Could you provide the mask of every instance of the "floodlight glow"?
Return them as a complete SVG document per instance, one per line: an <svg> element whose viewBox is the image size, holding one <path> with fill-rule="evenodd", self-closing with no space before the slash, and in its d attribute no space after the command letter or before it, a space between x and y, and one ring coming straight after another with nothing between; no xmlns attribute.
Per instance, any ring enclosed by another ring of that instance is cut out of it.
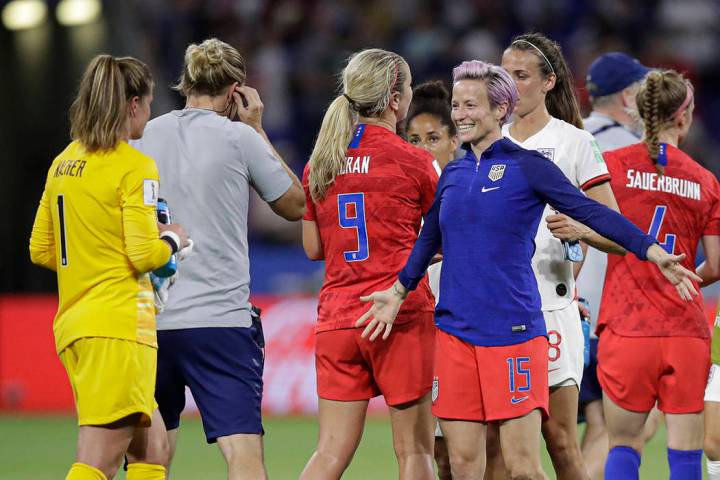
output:
<svg viewBox="0 0 720 480"><path fill-rule="evenodd" d="M13 0L5 5L2 11L2 20L5 27L9 30L21 30L33 28L38 26L44 22L47 16L47 6L45 2L41 0Z"/></svg>
<svg viewBox="0 0 720 480"><path fill-rule="evenodd" d="M102 8L100 0L62 0L57 6L56 11L56 15L59 23L64 26L78 26L94 22L100 16Z"/></svg>

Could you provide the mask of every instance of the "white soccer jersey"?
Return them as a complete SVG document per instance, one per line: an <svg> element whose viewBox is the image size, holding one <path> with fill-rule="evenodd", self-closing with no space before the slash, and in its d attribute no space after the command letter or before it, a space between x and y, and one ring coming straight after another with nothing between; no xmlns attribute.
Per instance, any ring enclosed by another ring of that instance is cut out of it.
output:
<svg viewBox="0 0 720 480"><path fill-rule="evenodd" d="M523 142L514 139L510 134L510 123L503 126L502 134L524 148L537 150L557 165L571 182L584 191L610 178L601 153L593 137L589 133L561 120L551 117L550 121L538 132ZM569 305L573 300L575 285L573 274L572 263L564 259L564 254L561 241L553 237L543 218L555 212L547 205L535 239L536 251L532 261L542 302L542 310L547 311L560 309Z"/></svg>

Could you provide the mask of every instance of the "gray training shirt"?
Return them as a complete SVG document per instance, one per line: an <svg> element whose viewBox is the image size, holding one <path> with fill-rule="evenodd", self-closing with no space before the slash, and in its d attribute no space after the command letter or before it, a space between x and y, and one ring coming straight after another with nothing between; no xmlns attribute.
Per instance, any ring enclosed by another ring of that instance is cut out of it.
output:
<svg viewBox="0 0 720 480"><path fill-rule="evenodd" d="M262 137L250 127L242 123L231 121L210 110L189 108L170 112L149 122L141 140L132 142L133 146L155 159L160 175L160 196L167 201L173 222L183 224L194 242L193 255L180 263L178 280L170 290L167 306L157 319L158 330L166 330L205 327L247 327L251 325L249 298L250 283L247 234L247 222L250 185L266 202L272 202L288 191L293 182Z"/></svg>

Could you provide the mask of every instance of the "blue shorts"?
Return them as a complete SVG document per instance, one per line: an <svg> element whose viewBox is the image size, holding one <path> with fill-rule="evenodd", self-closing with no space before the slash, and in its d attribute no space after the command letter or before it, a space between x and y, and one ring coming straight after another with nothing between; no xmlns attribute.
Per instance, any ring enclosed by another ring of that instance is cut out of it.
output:
<svg viewBox="0 0 720 480"><path fill-rule="evenodd" d="M597 366L598 338L590 338L590 363L584 370L579 393L579 405L581 410L584 409L584 406L594 401L602 399L602 390L597 377Z"/></svg>
<svg viewBox="0 0 720 480"><path fill-rule="evenodd" d="M199 410L208 443L213 443L220 437L235 434L262 434L261 408L264 360L262 329L259 319L255 319L250 328L198 328L158 331L158 365L155 398L168 431L179 427L181 413L185 406L185 386L189 387Z"/></svg>

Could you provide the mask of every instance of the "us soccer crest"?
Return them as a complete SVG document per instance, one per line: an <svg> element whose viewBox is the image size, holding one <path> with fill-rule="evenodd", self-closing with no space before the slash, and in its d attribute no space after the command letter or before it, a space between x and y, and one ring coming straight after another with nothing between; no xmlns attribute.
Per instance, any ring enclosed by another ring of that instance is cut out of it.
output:
<svg viewBox="0 0 720 480"><path fill-rule="evenodd" d="M495 164L497 165L492 165L488 175L488 177L491 181L495 182L499 180L503 177L506 166L505 164Z"/></svg>
<svg viewBox="0 0 720 480"><path fill-rule="evenodd" d="M543 156L552 161L554 161L554 153L555 149L553 148L538 148L537 151L543 155Z"/></svg>

